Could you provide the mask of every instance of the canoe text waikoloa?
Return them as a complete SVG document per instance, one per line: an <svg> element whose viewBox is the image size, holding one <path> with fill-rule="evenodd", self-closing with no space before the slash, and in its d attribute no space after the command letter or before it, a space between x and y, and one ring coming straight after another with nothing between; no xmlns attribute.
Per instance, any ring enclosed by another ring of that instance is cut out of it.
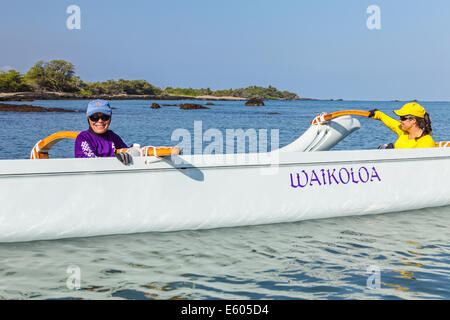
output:
<svg viewBox="0 0 450 320"><path fill-rule="evenodd" d="M291 188L303 188L316 185L320 186L325 185L353 184L373 182L381 182L381 179L375 167L368 169L363 166L358 168L347 168L343 167L339 169L334 168L332 169L302 170L296 173L290 173Z"/></svg>

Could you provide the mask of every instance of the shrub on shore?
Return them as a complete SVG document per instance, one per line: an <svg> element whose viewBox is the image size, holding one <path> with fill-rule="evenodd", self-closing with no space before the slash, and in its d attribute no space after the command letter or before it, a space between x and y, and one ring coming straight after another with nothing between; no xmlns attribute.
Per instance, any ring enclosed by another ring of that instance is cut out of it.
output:
<svg viewBox="0 0 450 320"><path fill-rule="evenodd" d="M210 88L203 89L181 88L177 88L167 87L164 91L165 94L180 95L185 95L194 97L207 95L219 97L223 96L227 96L243 98L248 99L252 98L269 99L286 99L290 100L295 99L299 99L299 96L297 94L286 91L280 91L274 87L269 85L268 88L261 87L257 86L250 86L246 88L230 89L212 91Z"/></svg>
<svg viewBox="0 0 450 320"><path fill-rule="evenodd" d="M159 88L152 85L144 80L128 80L120 79L116 81L114 80L109 80L102 82L98 82L84 83L85 90L89 92L94 95L104 94L115 95L121 94L138 95L158 95L162 94L162 90Z"/></svg>

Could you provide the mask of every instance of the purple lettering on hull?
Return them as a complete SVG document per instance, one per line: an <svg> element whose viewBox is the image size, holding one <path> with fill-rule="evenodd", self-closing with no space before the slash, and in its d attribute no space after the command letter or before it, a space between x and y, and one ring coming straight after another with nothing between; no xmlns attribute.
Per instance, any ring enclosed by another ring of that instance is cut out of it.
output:
<svg viewBox="0 0 450 320"><path fill-rule="evenodd" d="M300 174L298 173L296 174L297 178L297 185L294 185L293 176L292 172L290 175L291 179L291 186L294 188L299 188L297 187L304 188L308 183L309 178L308 175L305 171L306 170L302 170L302 173L304 173L306 180L305 184L302 185L301 183Z"/></svg>
<svg viewBox="0 0 450 320"><path fill-rule="evenodd" d="M343 185L349 185L361 183L366 183L381 182L381 178L376 168L372 166L371 171L362 165L361 167L342 167L338 169L335 168L331 169L321 169L303 170L294 173L290 173L291 187L294 188L320 187L328 185L333 186L342 184ZM321 175L316 173L320 171Z"/></svg>

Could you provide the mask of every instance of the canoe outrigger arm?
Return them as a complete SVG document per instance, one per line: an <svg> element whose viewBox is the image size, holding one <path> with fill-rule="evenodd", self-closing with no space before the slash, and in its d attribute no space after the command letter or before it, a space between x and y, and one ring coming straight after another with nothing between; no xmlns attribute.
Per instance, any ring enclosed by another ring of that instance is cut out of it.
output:
<svg viewBox="0 0 450 320"><path fill-rule="evenodd" d="M33 148L30 155L30 159L48 159L49 157L48 153L51 148L57 143L65 139L74 139L78 136L79 132L71 131L64 131L60 132L57 132L51 135L44 139L37 142Z"/></svg>
<svg viewBox="0 0 450 320"><path fill-rule="evenodd" d="M57 143L65 139L76 139L80 132L70 131L64 131L60 132L57 132L40 141L36 143L31 152L30 157L32 159L49 159L48 151ZM148 156L163 157L173 155L180 155L180 148L176 147L162 147L146 146L142 147L138 147L139 156ZM125 148L116 150L116 153L122 152L126 152L130 150L136 151L136 147L132 148Z"/></svg>
<svg viewBox="0 0 450 320"><path fill-rule="evenodd" d="M312 125L316 125L318 124L322 125L327 123L328 121L338 117L344 116L355 115L359 116L368 117L370 113L369 111L357 110L343 110L345 111L340 111L329 113L325 113L319 114L312 120L310 124Z"/></svg>

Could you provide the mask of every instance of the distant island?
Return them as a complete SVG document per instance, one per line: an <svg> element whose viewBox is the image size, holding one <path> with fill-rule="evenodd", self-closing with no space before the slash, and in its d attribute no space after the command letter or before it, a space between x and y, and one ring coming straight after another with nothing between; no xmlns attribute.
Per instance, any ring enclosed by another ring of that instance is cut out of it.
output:
<svg viewBox="0 0 450 320"><path fill-rule="evenodd" d="M266 100L312 100L314 99L301 98L295 93L279 90L269 85L267 88L256 86L251 86L244 88L219 90L184 88L176 88L168 87L164 89L154 86L145 80L109 80L102 82L84 82L79 76L75 75L75 68L73 64L64 60L52 60L47 62L40 60L24 74L12 69L5 71L0 71L0 101L18 100L19 101L59 99L94 99L101 98L111 100L150 99L157 100L178 100L187 99L210 100L247 100L251 98L258 98Z"/></svg>

